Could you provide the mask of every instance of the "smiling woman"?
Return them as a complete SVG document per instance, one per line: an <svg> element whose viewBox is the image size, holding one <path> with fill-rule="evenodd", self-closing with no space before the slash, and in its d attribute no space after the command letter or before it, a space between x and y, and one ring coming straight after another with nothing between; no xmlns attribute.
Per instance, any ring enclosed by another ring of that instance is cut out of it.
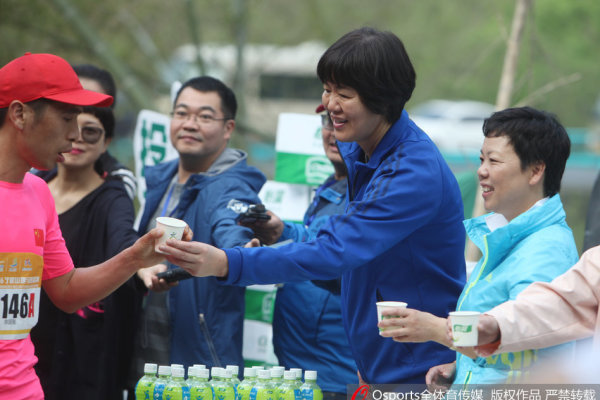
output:
<svg viewBox="0 0 600 400"><path fill-rule="evenodd" d="M479 247L483 255L475 267L457 303L457 310L483 312L505 301L513 299L533 281L549 281L567 270L578 258L572 233L565 221L565 213L559 196L560 182L570 150L570 141L566 132L553 115L524 106L497 112L483 122L484 141L481 151L481 164L478 170L479 181L483 191L484 205L491 213L464 222L470 239ZM537 363L550 358L557 349L547 349L542 351L532 350L512 353L493 359L477 358L473 352L458 353L456 363L436 366L428 374L428 383L467 384L518 383L521 376ZM384 320L379 326L385 329L383 336L392 337L399 342L419 342L433 340L452 347L446 336L446 320L414 309L402 309L392 314L395 318Z"/></svg>
<svg viewBox="0 0 600 400"><path fill-rule="evenodd" d="M465 278L463 212L460 192L455 178L436 147L423 131L412 122L403 107L415 87L416 74L402 42L395 34L362 27L347 33L327 49L317 65L317 73L324 89L322 103L332 120L333 133L341 156L348 168L348 195L344 213L331 216L320 228L315 240L278 247L236 248L219 250L197 241L184 248L167 245L174 256L170 260L199 276L211 275L226 276L225 283L242 286L254 283L272 283L330 279L342 276L341 305L345 328L360 375L368 383L423 383L426 371L435 363L452 361L454 352L435 343L399 345L378 335L375 301L378 295L387 300L399 300L438 315L445 315L454 308Z"/></svg>

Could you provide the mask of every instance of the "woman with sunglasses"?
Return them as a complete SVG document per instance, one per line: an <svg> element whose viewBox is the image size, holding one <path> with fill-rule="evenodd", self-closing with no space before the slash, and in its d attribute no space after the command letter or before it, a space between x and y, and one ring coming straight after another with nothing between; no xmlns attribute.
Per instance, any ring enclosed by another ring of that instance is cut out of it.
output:
<svg viewBox="0 0 600 400"><path fill-rule="evenodd" d="M39 361L36 370L40 379L47 399L122 399L123 386L118 380L125 376L129 361L127 357L128 324L127 305L139 296L131 279L106 299L83 308L72 314L66 314L55 307L43 291L40 306L43 310L38 324L31 332ZM77 117L80 134L72 144L72 149L54 171L37 173L46 180L54 198L60 225L69 252L76 266L84 267L98 264L108 259L130 245L138 238L133 228L134 218L134 207L120 179L99 175L94 166L111 141L115 123L111 108L85 107Z"/></svg>

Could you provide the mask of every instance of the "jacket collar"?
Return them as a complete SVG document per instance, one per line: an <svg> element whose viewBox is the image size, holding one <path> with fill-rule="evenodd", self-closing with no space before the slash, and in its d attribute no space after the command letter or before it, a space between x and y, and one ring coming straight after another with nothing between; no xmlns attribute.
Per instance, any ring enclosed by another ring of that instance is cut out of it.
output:
<svg viewBox="0 0 600 400"><path fill-rule="evenodd" d="M540 205L531 208L515 218L507 224L496 229L492 232L487 225L486 221L493 213L486 214L475 218L463 221L465 228L469 237L479 248L483 253L485 250L484 237L487 237L488 248L493 248L495 254L502 253L510 250L514 245L528 236L548 226L555 224L564 223L566 217L559 194L556 194Z"/></svg>
<svg viewBox="0 0 600 400"><path fill-rule="evenodd" d="M364 153L358 144L354 142L343 143L338 141L338 146L342 155L345 159L354 163L362 164L374 169L377 168L390 152L395 150L398 144L406 140L414 131L406 128L412 127L418 129L414 123L410 120L407 112L403 110L400 117L390 128L383 137L370 158L365 164L364 159Z"/></svg>

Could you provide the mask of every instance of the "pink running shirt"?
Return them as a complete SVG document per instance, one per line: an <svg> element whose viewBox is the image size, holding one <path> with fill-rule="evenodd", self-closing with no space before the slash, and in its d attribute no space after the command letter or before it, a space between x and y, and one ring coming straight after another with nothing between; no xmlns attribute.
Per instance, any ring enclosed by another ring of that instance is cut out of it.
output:
<svg viewBox="0 0 600 400"><path fill-rule="evenodd" d="M61 234L53 198L45 182L32 174L26 173L23 183L19 184L0 181L0 387L0 399L43 399L44 395L33 367L37 361L29 334L30 330L38 322L39 300L42 281L63 275L74 267Z"/></svg>

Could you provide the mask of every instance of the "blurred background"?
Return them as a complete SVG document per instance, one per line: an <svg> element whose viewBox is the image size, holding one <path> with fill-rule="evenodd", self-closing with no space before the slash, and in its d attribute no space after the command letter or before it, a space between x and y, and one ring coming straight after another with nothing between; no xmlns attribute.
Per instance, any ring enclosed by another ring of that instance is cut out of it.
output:
<svg viewBox="0 0 600 400"><path fill-rule="evenodd" d="M118 90L116 110L118 138L111 143L111 152L124 163L133 168L131 140L138 111L145 109L168 113L171 107L170 90L172 83L201 74L209 74L222 79L234 89L240 103L234 146L248 150L252 162L272 178L275 152L274 145L278 114L282 112L313 113L323 89L315 74L316 63L326 47L349 30L363 26L392 31L402 39L417 71L417 87L407 107L419 124L432 136L455 171L475 170L478 164L478 142L481 138L481 121L494 109L517 0L498 1L376 0L369 2L354 0L162 0L110 0L94 1L72 0L0 0L0 65L29 51L54 53L74 64L92 63L110 71L116 79ZM532 0L524 22L510 101L511 105L529 105L555 113L568 129L573 142L573 150L563 182L562 196L567 210L567 218L581 250L586 212L592 185L600 165L600 67L600 2L593 0Z"/></svg>

